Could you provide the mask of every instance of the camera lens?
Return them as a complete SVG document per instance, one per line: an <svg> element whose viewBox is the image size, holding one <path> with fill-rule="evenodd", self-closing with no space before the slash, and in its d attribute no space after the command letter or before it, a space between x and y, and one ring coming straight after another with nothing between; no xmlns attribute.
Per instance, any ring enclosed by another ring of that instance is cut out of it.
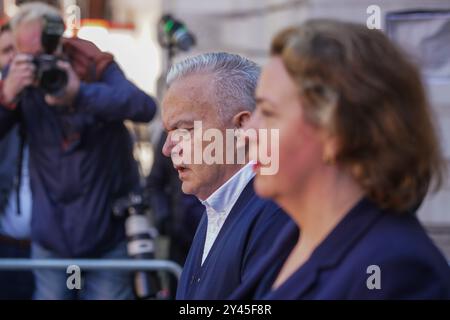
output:
<svg viewBox="0 0 450 320"><path fill-rule="evenodd" d="M58 67L56 63L60 60L56 57L51 55L44 54L38 56L34 58L33 62L36 67L36 77L38 82L38 86L44 91L44 93L56 96L62 93L68 82L68 77L66 72Z"/></svg>
<svg viewBox="0 0 450 320"><path fill-rule="evenodd" d="M68 78L66 72L63 70L55 68L43 71L41 77L39 85L44 92L51 95L58 95L58 93L61 93L66 86L68 82Z"/></svg>
<svg viewBox="0 0 450 320"><path fill-rule="evenodd" d="M187 51L195 44L195 42L193 38L188 32L185 28L180 28L174 32L173 37L175 41L180 49L180 50Z"/></svg>
<svg viewBox="0 0 450 320"><path fill-rule="evenodd" d="M195 45L195 38L193 34L189 32L185 25L181 21L174 19L171 15L167 14L168 15L163 15L160 21L159 26L158 39L161 45L165 47L173 46L183 51L188 51L191 47Z"/></svg>
<svg viewBox="0 0 450 320"><path fill-rule="evenodd" d="M154 259L155 246L154 241L157 233L155 229L150 226L147 217L144 215L132 214L127 219L125 225L126 233L128 240L127 250L129 255L136 259ZM135 273L134 282L135 293L138 298L143 299L151 299L157 298L160 289L159 278L156 272L147 272L139 271Z"/></svg>

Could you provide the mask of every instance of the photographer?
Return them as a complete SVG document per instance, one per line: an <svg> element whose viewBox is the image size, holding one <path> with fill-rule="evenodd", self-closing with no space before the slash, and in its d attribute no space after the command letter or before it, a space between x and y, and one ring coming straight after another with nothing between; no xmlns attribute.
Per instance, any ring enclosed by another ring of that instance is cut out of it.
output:
<svg viewBox="0 0 450 320"><path fill-rule="evenodd" d="M8 134L0 140L0 258L29 258L31 249L29 240L30 234L31 206L31 192L29 183L28 164L28 149L25 136L20 125L16 125ZM11 299L27 300L31 299L34 287L33 274L29 271L0 271L0 300ZM2 69L10 64L15 55L14 39L9 24L5 24L0 27L0 68Z"/></svg>
<svg viewBox="0 0 450 320"><path fill-rule="evenodd" d="M55 22L61 19L59 12L52 7L41 3L29 3L22 6L11 22L18 53L8 70L4 81L0 82L0 137L4 136L18 121L24 124L29 138L30 152L30 175L33 198L31 231L32 245L32 257L37 259L58 258L127 258L123 220L113 217L111 208L114 200L122 197L139 187L138 170L132 154L132 140L122 120L149 122L157 109L154 100L128 81L110 54L103 53L91 43L78 39L64 39L53 46ZM85 299L122 299L133 298L129 272L117 271L87 271L78 297ZM66 288L67 275L64 270L35 270L36 288L35 299L73 299L77 293ZM53 84L47 79L52 91L42 85L40 57L45 53L51 54L60 60L53 65L59 75ZM51 46L56 47L52 53Z"/></svg>

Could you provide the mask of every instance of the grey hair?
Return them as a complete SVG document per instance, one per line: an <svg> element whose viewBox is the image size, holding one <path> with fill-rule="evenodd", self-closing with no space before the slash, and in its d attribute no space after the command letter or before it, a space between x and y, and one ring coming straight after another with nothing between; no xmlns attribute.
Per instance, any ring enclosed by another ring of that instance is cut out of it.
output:
<svg viewBox="0 0 450 320"><path fill-rule="evenodd" d="M29 2L31 3L26 3L20 6L18 11L13 17L10 22L10 25L13 32L15 32L18 26L24 23L35 21L43 21L45 16L56 17L61 17L61 12L56 8L45 3L39 2Z"/></svg>
<svg viewBox="0 0 450 320"><path fill-rule="evenodd" d="M239 55L222 52L216 53L208 53L188 58L172 66L167 76L167 84L169 88L176 80L178 80L193 74L210 74L214 76L214 93L219 110L219 115L223 121L228 121L237 113L244 110L252 112L255 108L256 103L254 94L260 73L260 67L254 62Z"/></svg>

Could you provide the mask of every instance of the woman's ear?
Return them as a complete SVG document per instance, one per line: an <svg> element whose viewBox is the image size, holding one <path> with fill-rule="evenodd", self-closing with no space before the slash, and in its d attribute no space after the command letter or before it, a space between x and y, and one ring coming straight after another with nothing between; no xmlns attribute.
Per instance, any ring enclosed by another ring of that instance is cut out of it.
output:
<svg viewBox="0 0 450 320"><path fill-rule="evenodd" d="M245 124L249 121L251 116L251 112L249 111L241 111L233 117L232 121L234 126L239 129L244 127Z"/></svg>

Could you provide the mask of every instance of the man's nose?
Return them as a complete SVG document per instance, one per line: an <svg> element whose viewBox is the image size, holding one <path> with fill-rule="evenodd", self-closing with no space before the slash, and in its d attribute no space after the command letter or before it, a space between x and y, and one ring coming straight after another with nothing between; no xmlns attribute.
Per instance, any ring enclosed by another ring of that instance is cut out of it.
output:
<svg viewBox="0 0 450 320"><path fill-rule="evenodd" d="M176 153L180 155L182 154L182 150L179 149L182 149L178 146L177 148L177 146L179 143L176 139L174 135L171 133L170 132L167 136L167 137L163 146L162 151L163 155L167 157L172 157L174 153Z"/></svg>
<svg viewBox="0 0 450 320"><path fill-rule="evenodd" d="M171 156L171 152L174 146L173 142L171 140L171 135L172 134L168 133L166 139L162 148L162 152L164 156L169 157Z"/></svg>

